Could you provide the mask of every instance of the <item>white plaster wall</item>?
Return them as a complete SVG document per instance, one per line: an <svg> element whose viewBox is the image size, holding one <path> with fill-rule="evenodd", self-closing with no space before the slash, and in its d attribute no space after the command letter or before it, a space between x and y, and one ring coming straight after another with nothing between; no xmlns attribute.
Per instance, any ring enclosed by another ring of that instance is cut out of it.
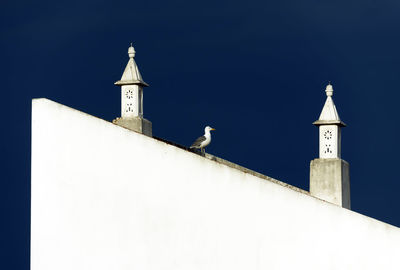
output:
<svg viewBox="0 0 400 270"><path fill-rule="evenodd" d="M80 270L84 269L109 270L137 270L264 269L400 269L398 257L400 253L400 229L268 181L264 180L153 139L45 99L33 100L32 139L32 199L31 270Z"/></svg>

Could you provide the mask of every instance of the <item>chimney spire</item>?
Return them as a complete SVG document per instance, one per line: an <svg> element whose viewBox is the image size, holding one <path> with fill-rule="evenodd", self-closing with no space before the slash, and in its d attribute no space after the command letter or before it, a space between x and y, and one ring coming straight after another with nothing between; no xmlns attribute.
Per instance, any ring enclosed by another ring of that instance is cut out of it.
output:
<svg viewBox="0 0 400 270"><path fill-rule="evenodd" d="M150 86L144 82L134 59L136 52L131 42L131 45L128 49L129 60L120 80L114 83L116 85L121 86L121 117L113 120L113 123L143 134L150 136L152 136L152 123L149 121L143 118L143 87Z"/></svg>
<svg viewBox="0 0 400 270"><path fill-rule="evenodd" d="M346 126L340 119L332 98L333 94L333 86L329 83L326 88L325 92L327 97L323 108L318 120L312 123L319 127L319 158L312 160L310 166L310 193L314 196L341 206L350 209L350 191L349 164L345 161L341 159L341 128Z"/></svg>

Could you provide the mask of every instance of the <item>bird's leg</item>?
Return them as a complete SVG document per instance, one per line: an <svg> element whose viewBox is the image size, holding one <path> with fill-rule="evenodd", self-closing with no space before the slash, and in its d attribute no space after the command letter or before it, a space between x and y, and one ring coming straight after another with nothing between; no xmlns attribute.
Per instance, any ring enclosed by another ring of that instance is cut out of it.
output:
<svg viewBox="0 0 400 270"><path fill-rule="evenodd" d="M201 151L204 155L205 151L204 148L201 148Z"/></svg>

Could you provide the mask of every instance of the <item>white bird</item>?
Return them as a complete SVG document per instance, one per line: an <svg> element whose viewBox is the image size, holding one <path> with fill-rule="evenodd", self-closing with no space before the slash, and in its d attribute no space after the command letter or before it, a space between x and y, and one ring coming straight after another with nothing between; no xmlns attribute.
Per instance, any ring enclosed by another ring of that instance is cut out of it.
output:
<svg viewBox="0 0 400 270"><path fill-rule="evenodd" d="M205 147L210 144L211 140L211 135L210 131L216 129L209 127L211 126L206 126L204 130L205 132L206 133L202 136L196 139L196 141L189 147L191 148L195 148L199 149L200 148L202 153L204 153L204 147Z"/></svg>

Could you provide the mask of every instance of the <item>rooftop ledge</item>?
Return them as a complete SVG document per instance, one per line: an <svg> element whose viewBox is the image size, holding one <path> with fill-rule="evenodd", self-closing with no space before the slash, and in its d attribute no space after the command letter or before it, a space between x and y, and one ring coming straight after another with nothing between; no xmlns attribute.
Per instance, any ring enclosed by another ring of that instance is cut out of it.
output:
<svg viewBox="0 0 400 270"><path fill-rule="evenodd" d="M67 107L67 108L84 114L89 116L111 124L124 129L128 130L128 131L137 133L143 136L157 140L176 147L196 155L198 155L208 159L238 170L268 181L275 183L282 186L307 195L311 195L309 192L294 186L288 184L270 177L254 171L244 167L228 161L213 155L207 153L203 154L182 145L160 138L155 136L149 137L143 134L115 124L111 122L89 114L67 106L49 99L45 98L36 98L32 101L44 100L42 101L48 101L54 103L58 105Z"/></svg>
<svg viewBox="0 0 400 270"><path fill-rule="evenodd" d="M291 189L298 192L309 195L311 194L309 192L294 186L288 184L270 177L254 171L226 160L207 153L204 154L200 152L198 152L189 148L170 141L157 137L153 136L152 138L174 146L182 149L197 155L203 156L203 157L208 159L219 163L230 167L252 175L272 182Z"/></svg>

